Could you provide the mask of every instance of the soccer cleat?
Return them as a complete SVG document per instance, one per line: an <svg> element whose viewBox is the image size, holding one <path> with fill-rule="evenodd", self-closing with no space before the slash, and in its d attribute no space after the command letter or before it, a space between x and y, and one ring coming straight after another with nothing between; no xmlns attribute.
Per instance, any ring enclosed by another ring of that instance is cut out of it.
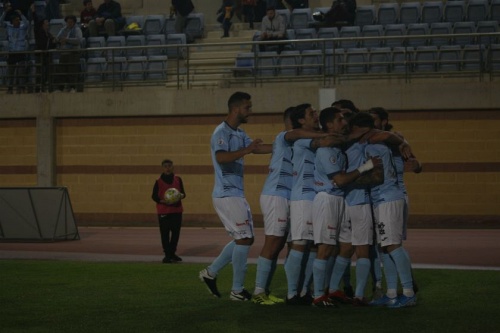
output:
<svg viewBox="0 0 500 333"><path fill-rule="evenodd" d="M203 269L203 270L199 272L199 279L206 284L210 293L216 297L220 298L221 296L217 288L216 282L216 278L211 276L209 274L207 269Z"/></svg>
<svg viewBox="0 0 500 333"><path fill-rule="evenodd" d="M271 294L268 294L267 296L269 300L271 300L273 302L278 304L285 303L285 300L281 298L279 298Z"/></svg>
<svg viewBox="0 0 500 333"><path fill-rule="evenodd" d="M328 308L332 308L336 306L330 299L327 295L323 295L314 299L313 298L312 305L316 307Z"/></svg>
<svg viewBox="0 0 500 333"><path fill-rule="evenodd" d="M298 295L294 295L292 298L286 298L285 303L288 305L300 305L302 304Z"/></svg>
<svg viewBox="0 0 500 333"><path fill-rule="evenodd" d="M410 297L403 295L401 295L396 298L396 302L387 305L388 308L396 308L409 307L416 306L416 299L417 301L416 295L414 295Z"/></svg>
<svg viewBox="0 0 500 333"><path fill-rule="evenodd" d="M173 263L173 260L169 257L165 256L162 260L162 263Z"/></svg>
<svg viewBox="0 0 500 333"><path fill-rule="evenodd" d="M392 305L396 303L398 298L397 297L391 298L390 298L386 295L384 295L384 296L380 298L369 303L370 306L388 306Z"/></svg>
<svg viewBox="0 0 500 333"><path fill-rule="evenodd" d="M328 297L333 301L334 301L345 304L351 304L352 302L352 298L348 297L345 293L339 290L337 290L333 292L328 294Z"/></svg>
<svg viewBox="0 0 500 333"><path fill-rule="evenodd" d="M362 298L354 297L352 301L352 305L356 307L364 307L369 306L369 303L367 299L366 298Z"/></svg>
<svg viewBox="0 0 500 333"><path fill-rule="evenodd" d="M253 294L252 301L253 303L263 305L275 305L276 303L271 300L270 299L265 293L260 293L262 294L254 295Z"/></svg>
<svg viewBox="0 0 500 333"><path fill-rule="evenodd" d="M176 262L182 262L182 258L178 256L175 254L172 256L172 260Z"/></svg>
<svg viewBox="0 0 500 333"><path fill-rule="evenodd" d="M230 296L230 300L237 301L249 301L252 297L250 293L244 289L241 292L237 293L233 291L231 291Z"/></svg>

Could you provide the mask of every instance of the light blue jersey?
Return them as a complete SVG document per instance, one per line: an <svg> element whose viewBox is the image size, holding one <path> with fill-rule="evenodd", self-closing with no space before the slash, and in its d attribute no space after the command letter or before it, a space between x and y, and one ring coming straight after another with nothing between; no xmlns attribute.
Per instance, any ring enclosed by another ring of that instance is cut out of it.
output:
<svg viewBox="0 0 500 333"><path fill-rule="evenodd" d="M293 167L293 182L290 201L306 200L313 201L316 193L314 187L314 167L315 153L311 146L312 139L298 139L293 146L293 155L292 159Z"/></svg>
<svg viewBox="0 0 500 333"><path fill-rule="evenodd" d="M284 139L287 131L283 131L277 135L273 143L273 148L272 155L269 167L269 172L262 191L262 194L266 195L283 197L289 200L293 181L292 152L292 144Z"/></svg>
<svg viewBox="0 0 500 333"><path fill-rule="evenodd" d="M332 147L323 147L317 149L315 159L315 169L314 173L315 177L315 188L316 192L325 192L329 194L343 197L345 192L335 184L332 183L332 180L335 175L345 170L346 164L346 160L345 156L340 149Z"/></svg>
<svg viewBox="0 0 500 333"><path fill-rule="evenodd" d="M212 194L212 198L235 197L244 197L243 173L244 165L244 159L242 158L226 164L219 164L216 160L216 152L220 151L233 152L249 146L252 141L242 129L232 129L226 122L222 122L215 130L211 138L211 153L215 176L215 182Z"/></svg>
<svg viewBox="0 0 500 333"><path fill-rule="evenodd" d="M367 143L356 142L352 145L346 150L347 160L347 173L351 172L355 170L366 162L365 155L365 150ZM369 204L370 200L368 192L365 188L360 187L353 183L351 183L345 190L345 195L346 205L351 206Z"/></svg>
<svg viewBox="0 0 500 333"><path fill-rule="evenodd" d="M399 186L405 195L407 193L406 187L403 180L404 172L405 167L403 158L402 157L399 153L399 151L397 155L394 151L393 154L394 163L397 175L398 183Z"/></svg>
<svg viewBox="0 0 500 333"><path fill-rule="evenodd" d="M399 185L396 170L392 153L389 147L381 142L376 144L370 144L366 147L365 152L367 158L378 156L382 161L384 173L384 182L380 185L376 186L371 189L371 199L375 207L384 202L387 202L404 199L404 194Z"/></svg>

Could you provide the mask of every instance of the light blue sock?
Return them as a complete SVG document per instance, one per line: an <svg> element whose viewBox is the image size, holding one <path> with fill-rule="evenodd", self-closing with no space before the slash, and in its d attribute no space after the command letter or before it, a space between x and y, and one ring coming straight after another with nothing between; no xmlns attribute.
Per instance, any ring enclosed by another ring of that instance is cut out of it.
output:
<svg viewBox="0 0 500 333"><path fill-rule="evenodd" d="M390 255L393 259L401 282L405 296L413 296L413 292L408 292L409 290L413 290L413 282L411 270L411 263L409 259L409 255L406 252L402 246L390 252Z"/></svg>
<svg viewBox="0 0 500 333"><path fill-rule="evenodd" d="M268 278L265 287L266 292L269 293L270 291L270 286L275 272L277 267L277 259L273 259L271 263L271 269L268 275Z"/></svg>
<svg viewBox="0 0 500 333"><path fill-rule="evenodd" d="M333 272L333 268L335 263L335 257L331 256L327 259L327 261L325 271L325 284L324 288L328 288L329 286L329 282L331 278Z"/></svg>
<svg viewBox="0 0 500 333"><path fill-rule="evenodd" d="M358 258L356 264L356 282L355 297L363 299L362 298L364 297L364 293L368 278L370 274L370 270L371 264L369 259L367 258Z"/></svg>
<svg viewBox="0 0 500 333"><path fill-rule="evenodd" d="M343 276L346 269L351 261L350 258L345 258L337 255L334 265L333 271L330 280L329 286L330 292L331 292L335 291L340 289L339 288L340 282Z"/></svg>
<svg viewBox="0 0 500 333"><path fill-rule="evenodd" d="M313 268L314 290L314 297L316 298L321 296L324 295L324 290L323 286L325 285L325 277L327 260L321 259L315 259L313 263Z"/></svg>
<svg viewBox="0 0 500 333"><path fill-rule="evenodd" d="M307 294L313 282L313 265L314 261L316 258L316 252L310 251L308 257L304 274L304 282L301 294L301 296Z"/></svg>
<svg viewBox="0 0 500 333"><path fill-rule="evenodd" d="M235 245L233 252L232 260L233 268L233 280L232 291L239 292L243 291L247 267L247 261L250 248L250 245Z"/></svg>
<svg viewBox="0 0 500 333"><path fill-rule="evenodd" d="M396 266L390 255L386 253L382 253L382 259L386 281L387 289L387 297L393 298L397 296L397 289L398 275L397 271Z"/></svg>
<svg viewBox="0 0 500 333"><path fill-rule="evenodd" d="M228 264L231 262L234 248L236 244L233 240L225 246L217 258L213 261L211 265L207 268L209 273L211 276L216 277L221 269L222 269Z"/></svg>
<svg viewBox="0 0 500 333"><path fill-rule="evenodd" d="M257 263L257 271L255 285L256 290L259 294L263 291L265 291L271 270L272 270L272 260L270 260L261 256L259 256Z"/></svg>
<svg viewBox="0 0 500 333"><path fill-rule="evenodd" d="M288 297L289 299L296 295L297 295L297 291L300 275L302 258L304 253L293 249L290 252L284 267L287 279L288 291Z"/></svg>

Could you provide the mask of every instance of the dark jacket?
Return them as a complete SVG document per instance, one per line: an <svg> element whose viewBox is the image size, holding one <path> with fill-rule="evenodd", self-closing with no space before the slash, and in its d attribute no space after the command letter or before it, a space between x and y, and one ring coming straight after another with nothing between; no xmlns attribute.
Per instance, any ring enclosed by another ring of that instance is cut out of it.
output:
<svg viewBox="0 0 500 333"><path fill-rule="evenodd" d="M194 10L194 6L191 0L172 0L172 5L179 14L183 16L187 16Z"/></svg>

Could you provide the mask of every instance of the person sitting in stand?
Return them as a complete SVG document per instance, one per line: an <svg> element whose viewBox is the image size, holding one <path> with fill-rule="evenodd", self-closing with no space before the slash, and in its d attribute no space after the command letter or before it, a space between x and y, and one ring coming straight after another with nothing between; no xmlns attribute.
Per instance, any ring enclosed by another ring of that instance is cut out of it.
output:
<svg viewBox="0 0 500 333"><path fill-rule="evenodd" d="M80 17L80 27L82 31L84 37L88 37L89 35L88 26L90 22L97 14L97 10L93 7L92 0L84 0L83 2L84 8L81 12Z"/></svg>
<svg viewBox="0 0 500 333"><path fill-rule="evenodd" d="M90 36L97 36L99 32L104 30L108 36L112 36L116 35L116 31L120 29L124 26L125 20L122 16L121 11L121 5L117 2L113 0L104 0L104 3L99 6L95 18L90 21L88 25L89 33Z"/></svg>
<svg viewBox="0 0 500 333"><path fill-rule="evenodd" d="M285 36L285 32L286 26L283 17L279 15L276 15L276 11L274 7L268 7L266 12L266 16L262 19L261 28L260 40L263 41L282 40L286 39ZM259 44L260 51L265 51L270 46L275 46L272 44ZM284 47L284 44L278 44L278 53L281 53Z"/></svg>

